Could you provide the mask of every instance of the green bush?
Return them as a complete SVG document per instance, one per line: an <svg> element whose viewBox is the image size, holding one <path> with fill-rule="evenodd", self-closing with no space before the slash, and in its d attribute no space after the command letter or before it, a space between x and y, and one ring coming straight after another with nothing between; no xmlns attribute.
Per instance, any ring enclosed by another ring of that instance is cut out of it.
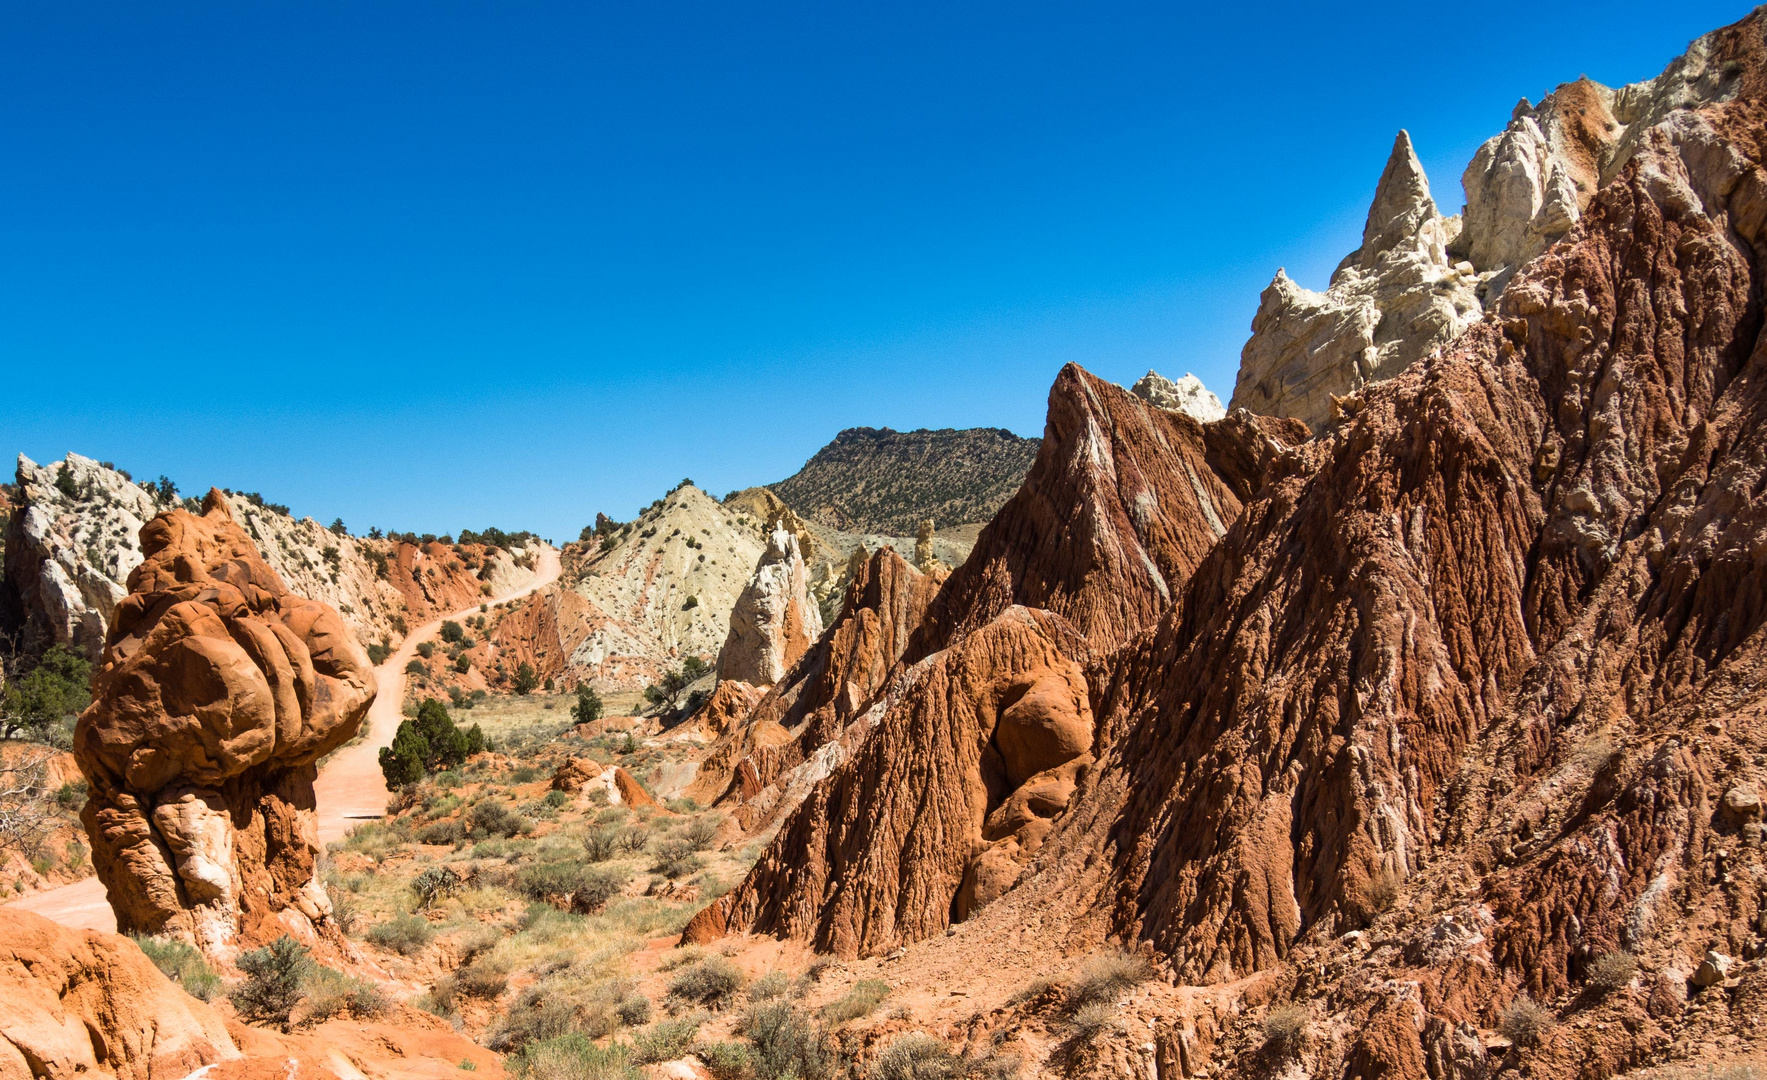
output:
<svg viewBox="0 0 1767 1080"><path fill-rule="evenodd" d="M640 1064L658 1063L677 1059L687 1054L700 1025L700 1019L694 1015L676 1019L659 1021L633 1034L631 1059Z"/></svg>
<svg viewBox="0 0 1767 1080"><path fill-rule="evenodd" d="M611 868L587 866L577 860L560 860L526 865L518 871L514 884L517 891L528 898L546 902L584 915L599 911L607 902L622 891L629 878L625 873Z"/></svg>
<svg viewBox="0 0 1767 1080"><path fill-rule="evenodd" d="M518 785L532 782L541 775L540 771L536 766L524 764L516 766L509 774L509 783Z"/></svg>
<svg viewBox="0 0 1767 1080"><path fill-rule="evenodd" d="M454 818L430 823L418 829L415 835L419 843L441 845L454 845L466 840L466 829L463 823Z"/></svg>
<svg viewBox="0 0 1767 1080"><path fill-rule="evenodd" d="M384 640L379 642L369 644L366 651L372 665L377 667L384 663L394 650L388 642ZM384 556L380 557L384 564Z"/></svg>
<svg viewBox="0 0 1767 1080"><path fill-rule="evenodd" d="M464 630L460 623L452 620L444 620L440 630L440 636L443 641L449 643L460 643L465 636Z"/></svg>
<svg viewBox="0 0 1767 1080"><path fill-rule="evenodd" d="M472 667L472 662L470 657L463 653L455 658L453 666L457 673L464 674L469 673Z"/></svg>
<svg viewBox="0 0 1767 1080"><path fill-rule="evenodd" d="M389 788L402 787L420 781L426 774L461 765L468 758L484 750L486 745L482 732L478 725L463 731L455 724L442 702L434 698L426 698L420 705L415 718L400 722L391 746L380 751L378 760Z"/></svg>
<svg viewBox="0 0 1767 1080"><path fill-rule="evenodd" d="M427 673L427 668L421 660L414 658L407 663L405 669L405 673L410 676L425 676Z"/></svg>
<svg viewBox="0 0 1767 1080"><path fill-rule="evenodd" d="M744 979L740 970L728 959L716 954L681 969L668 983L668 995L674 1001L719 1009L730 1003L743 986Z"/></svg>
<svg viewBox="0 0 1767 1080"><path fill-rule="evenodd" d="M616 1014L621 1022L628 1026L638 1026L648 1022L653 1011L649 999L641 994L634 993L621 1001L616 1008Z"/></svg>
<svg viewBox="0 0 1767 1080"><path fill-rule="evenodd" d="M474 837L513 837L530 831L528 822L512 811L502 802L492 799L486 799L475 805L470 814L471 831Z"/></svg>
<svg viewBox="0 0 1767 1080"><path fill-rule="evenodd" d="M426 641L419 643L416 647L416 651L420 657L426 660L433 657L435 650L435 643Z"/></svg>
<svg viewBox="0 0 1767 1080"><path fill-rule="evenodd" d="M218 994L222 986L222 978L209 966L201 952L187 943L173 939L139 936L134 938L136 943L161 972L199 1000L210 1001Z"/></svg>
<svg viewBox="0 0 1767 1080"><path fill-rule="evenodd" d="M427 909L439 901L455 894L463 887L463 881L459 874L448 866L431 866L420 873L413 879L411 887L422 907Z"/></svg>
<svg viewBox="0 0 1767 1080"><path fill-rule="evenodd" d="M512 686L515 693L520 696L525 696L538 687L539 683L538 675L530 663L524 661L518 667L514 677Z"/></svg>
<svg viewBox="0 0 1767 1080"><path fill-rule="evenodd" d="M57 740L50 737L63 723L78 714L91 702L91 665L84 656L65 645L57 644L49 647L28 674L9 680L0 696L0 738L12 738L27 730L37 739Z"/></svg>
<svg viewBox="0 0 1767 1080"><path fill-rule="evenodd" d="M591 685L584 683L577 687L577 702L571 710L573 718L579 723L587 723L599 720L603 716L604 705L598 693Z"/></svg>
<svg viewBox="0 0 1767 1080"><path fill-rule="evenodd" d="M58 808L69 811L77 809L85 803L88 791L88 783L81 778L64 782L55 792L54 800Z"/></svg>
<svg viewBox="0 0 1767 1080"><path fill-rule="evenodd" d="M753 1058L748 1047L740 1042L698 1043L692 1050L716 1080L746 1080L754 1074Z"/></svg>
<svg viewBox="0 0 1767 1080"><path fill-rule="evenodd" d="M627 1049L618 1043L600 1048L585 1034L573 1032L529 1044L508 1062L510 1071L521 1080L642 1080L644 1074L629 1063Z"/></svg>
<svg viewBox="0 0 1767 1080"><path fill-rule="evenodd" d="M433 940L434 932L429 922L421 916L412 914L397 917L370 928L365 936L369 942L405 956L410 956L422 951Z"/></svg>
<svg viewBox="0 0 1767 1080"><path fill-rule="evenodd" d="M246 977L232 990L230 998L238 1013L249 1020L276 1024L286 1029L293 1009L302 996L301 983L312 963L308 950L285 934L266 947L243 953L238 957L237 966Z"/></svg>
<svg viewBox="0 0 1767 1080"><path fill-rule="evenodd" d="M754 981L747 989L747 997L751 1003L765 1001L786 995L791 990L791 979L782 972L771 972Z"/></svg>

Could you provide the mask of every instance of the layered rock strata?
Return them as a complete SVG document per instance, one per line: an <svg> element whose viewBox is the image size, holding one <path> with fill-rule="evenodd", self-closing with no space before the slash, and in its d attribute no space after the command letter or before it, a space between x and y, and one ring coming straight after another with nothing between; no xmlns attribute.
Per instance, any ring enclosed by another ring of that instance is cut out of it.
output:
<svg viewBox="0 0 1767 1080"><path fill-rule="evenodd" d="M331 930L329 901L313 874L317 847L312 786L318 759L355 735L375 695L372 671L360 646L333 608L291 594L264 562L218 491L210 491L200 516L179 508L159 515L141 529L142 562L129 575L130 594L118 604L94 685L94 700L75 728L75 756L91 787L81 817L93 845L92 858L123 931L174 935L222 957L246 943L292 931L308 938Z"/></svg>

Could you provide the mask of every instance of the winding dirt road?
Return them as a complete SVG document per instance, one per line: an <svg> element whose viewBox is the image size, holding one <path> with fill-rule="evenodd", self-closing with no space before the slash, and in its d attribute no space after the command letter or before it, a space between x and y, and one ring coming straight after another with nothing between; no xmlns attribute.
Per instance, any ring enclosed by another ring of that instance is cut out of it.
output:
<svg viewBox="0 0 1767 1080"><path fill-rule="evenodd" d="M405 667L415 654L418 643L437 637L443 621L478 613L478 603L467 608L444 615L413 630L394 654L376 668L377 695L367 719L367 738L334 754L315 782L319 840L322 845L343 837L356 823L384 816L388 794L378 763L378 749L390 745L399 723L406 679ZM103 886L95 876L72 884L34 894L5 905L35 912L66 926L115 933L118 927ZM536 577L528 586L490 601L500 603L523 597L556 580L562 567L558 550L547 547L541 549Z"/></svg>

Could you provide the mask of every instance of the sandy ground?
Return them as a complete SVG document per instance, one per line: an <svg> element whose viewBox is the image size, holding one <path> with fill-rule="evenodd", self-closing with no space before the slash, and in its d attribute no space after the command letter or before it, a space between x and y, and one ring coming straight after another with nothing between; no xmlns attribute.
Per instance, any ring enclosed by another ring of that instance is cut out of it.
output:
<svg viewBox="0 0 1767 1080"><path fill-rule="evenodd" d="M417 644L438 636L442 621L477 613L478 603L440 618L416 628L391 657L376 669L377 697L369 713L367 737L335 754L315 783L319 838L322 845L341 838L360 820L383 817L388 795L378 764L378 750L391 742L400 719L406 679L404 668L415 654ZM34 912L70 927L116 932L116 920L101 882L94 876L66 886L34 894L6 905ZM496 599L498 603L522 597L558 579L561 561L555 548L542 548L536 578L523 589Z"/></svg>

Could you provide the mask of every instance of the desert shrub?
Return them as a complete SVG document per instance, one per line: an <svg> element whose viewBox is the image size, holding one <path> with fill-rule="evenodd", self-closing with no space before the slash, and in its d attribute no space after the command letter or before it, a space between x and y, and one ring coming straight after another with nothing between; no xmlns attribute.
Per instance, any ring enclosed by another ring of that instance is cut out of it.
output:
<svg viewBox="0 0 1767 1080"><path fill-rule="evenodd" d="M534 690L539 684L539 679L537 673L530 663L524 661L518 667L513 680L513 690L518 695L525 696Z"/></svg>
<svg viewBox="0 0 1767 1080"><path fill-rule="evenodd" d="M81 778L64 782L54 793L54 801L59 809L73 811L83 805L87 798L88 784Z"/></svg>
<svg viewBox="0 0 1767 1080"><path fill-rule="evenodd" d="M1549 1010L1524 994L1518 997L1502 1012L1497 1029L1516 1046L1529 1047L1537 1045L1552 1027L1553 1017Z"/></svg>
<svg viewBox="0 0 1767 1080"><path fill-rule="evenodd" d="M568 1033L530 1044L509 1061L510 1072L522 1080L642 1080L643 1073L630 1064L626 1048L618 1043L603 1048L581 1033Z"/></svg>
<svg viewBox="0 0 1767 1080"><path fill-rule="evenodd" d="M642 852L647 847L649 839L648 829L644 823L639 824L629 827L619 834L619 845L622 850L630 854L636 854Z"/></svg>
<svg viewBox="0 0 1767 1080"><path fill-rule="evenodd" d="M428 921L419 915L412 914L397 917L370 928L364 936L371 943L406 956L415 955L428 945L435 934Z"/></svg>
<svg viewBox="0 0 1767 1080"><path fill-rule="evenodd" d="M703 867L703 861L699 858L690 842L682 838L673 837L660 841L656 846L656 861L652 868L653 872L659 873L670 879L677 879L694 873Z"/></svg>
<svg viewBox="0 0 1767 1080"><path fill-rule="evenodd" d="M583 871L579 877L577 887L572 895L571 909L578 914L589 914L599 911L611 900L623 891L629 879L629 874L609 868L590 868Z"/></svg>
<svg viewBox="0 0 1767 1080"><path fill-rule="evenodd" d="M786 995L791 990L791 979L782 972L770 972L753 982L747 989L746 996L750 1002L766 1001Z"/></svg>
<svg viewBox="0 0 1767 1080"><path fill-rule="evenodd" d="M695 818L682 830L682 837L691 847L692 851L703 851L709 848L713 842L722 820L718 815L705 815Z"/></svg>
<svg viewBox="0 0 1767 1080"><path fill-rule="evenodd" d="M1588 974L1588 984L1600 994L1608 994L1628 986L1637 972L1637 961L1630 953L1623 951L1615 951L1602 954L1590 966Z"/></svg>
<svg viewBox="0 0 1767 1080"><path fill-rule="evenodd" d="M435 646L433 642L426 641L419 643L416 647L416 652L425 660L432 658L435 651Z"/></svg>
<svg viewBox="0 0 1767 1080"><path fill-rule="evenodd" d="M1398 900L1404 876L1394 868L1383 867L1372 874L1366 887L1365 895L1368 903L1373 910L1380 912L1390 909Z"/></svg>
<svg viewBox="0 0 1767 1080"><path fill-rule="evenodd" d="M1015 1006L1034 1001L1042 997L1061 985L1047 978L1039 978L1033 980L1011 996L1008 1003Z"/></svg>
<svg viewBox="0 0 1767 1080"><path fill-rule="evenodd" d="M460 654L454 658L453 667L457 673L464 674L470 672L472 665L471 657L465 654Z"/></svg>
<svg viewBox="0 0 1767 1080"><path fill-rule="evenodd" d="M301 998L301 983L312 963L307 949L285 934L267 946L240 954L236 963L245 977L232 991L230 998L238 1013L249 1020L276 1024L286 1029L292 1011Z"/></svg>
<svg viewBox="0 0 1767 1080"><path fill-rule="evenodd" d="M496 1000L508 987L508 972L502 965L486 961L476 961L457 970L453 977L456 991L462 996L484 1000Z"/></svg>
<svg viewBox="0 0 1767 1080"><path fill-rule="evenodd" d="M465 636L464 630L460 623L450 620L444 620L440 630L440 636L443 641L449 643L459 643Z"/></svg>
<svg viewBox="0 0 1767 1080"><path fill-rule="evenodd" d="M218 994L222 986L222 979L209 965L201 952L187 943L171 939L148 937L134 937L136 943L161 972L199 1000L210 1001Z"/></svg>
<svg viewBox="0 0 1767 1080"><path fill-rule="evenodd" d="M604 705L597 691L587 683L578 685L576 692L577 700L571 711L572 718L579 723L589 723L600 719L604 711Z"/></svg>
<svg viewBox="0 0 1767 1080"><path fill-rule="evenodd" d="M514 884L517 891L531 899L542 901L583 914L598 911L611 899L622 891L628 879L627 874L611 868L587 866L579 861L568 859L531 864L518 871Z"/></svg>
<svg viewBox="0 0 1767 1080"><path fill-rule="evenodd" d="M971 1062L953 1052L944 1041L920 1032L909 1032L894 1038L878 1057L873 1074L879 1080L955 1080L970 1075Z"/></svg>
<svg viewBox="0 0 1767 1080"><path fill-rule="evenodd" d="M633 1034L631 1058L640 1065L674 1060L684 1056L692 1044L701 1022L697 1015L668 1020L661 1020Z"/></svg>
<svg viewBox="0 0 1767 1080"><path fill-rule="evenodd" d="M365 981L313 962L308 965L300 980L304 1019L309 1022L319 1022L346 1015L359 1019L370 1019L384 1015L391 1009L388 1001L378 988Z"/></svg>
<svg viewBox="0 0 1767 1080"><path fill-rule="evenodd" d="M796 1077L800 1080L831 1080L840 1069L840 1057L826 1035L800 1011L787 1001L776 1000L753 1007L742 1019L741 1032L751 1043L750 1054L756 1080L780 1080L785 1077Z"/></svg>
<svg viewBox="0 0 1767 1080"><path fill-rule="evenodd" d="M570 797L566 792L553 790L548 792L540 802L548 809L555 810L562 808L571 801Z"/></svg>
<svg viewBox="0 0 1767 1080"><path fill-rule="evenodd" d="M623 998L615 1008L615 1013L622 1024L635 1027L647 1023L652 1015L652 1007L649 999L641 994L635 993Z"/></svg>
<svg viewBox="0 0 1767 1080"><path fill-rule="evenodd" d="M529 827L527 822L503 803L494 799L486 799L475 805L470 815L471 832L476 837L494 836L508 838L527 832Z"/></svg>
<svg viewBox="0 0 1767 1080"><path fill-rule="evenodd" d="M427 674L427 669L421 660L414 658L407 663L405 670L406 675L421 676Z"/></svg>
<svg viewBox="0 0 1767 1080"><path fill-rule="evenodd" d="M459 874L448 866L432 866L424 870L413 879L411 886L422 907L427 909L439 901L458 893L464 884Z"/></svg>
<svg viewBox="0 0 1767 1080"><path fill-rule="evenodd" d="M890 992L888 983L873 978L856 983L845 996L824 1006L820 1014L824 1023L837 1024L867 1016L876 1009Z"/></svg>
<svg viewBox="0 0 1767 1080"><path fill-rule="evenodd" d="M730 960L713 954L680 970L668 983L668 995L671 1000L719 1009L730 1003L742 987L744 980L740 971Z"/></svg>
<svg viewBox="0 0 1767 1080"><path fill-rule="evenodd" d="M1270 1008L1260 1024L1264 1047L1280 1056L1290 1056L1299 1052L1304 1044L1310 1021L1309 1011L1304 1005L1293 1003Z"/></svg>
<svg viewBox="0 0 1767 1080"><path fill-rule="evenodd" d="M1094 1001L1081 1006L1070 1014L1067 1021L1070 1028L1079 1038L1087 1040L1094 1039L1117 1026L1116 1007L1113 1003L1102 1001Z"/></svg>
<svg viewBox="0 0 1767 1080"><path fill-rule="evenodd" d="M425 844L446 845L459 844L467 838L466 826L457 819L448 819L429 823L418 829L415 835L418 841Z"/></svg>
<svg viewBox="0 0 1767 1080"><path fill-rule="evenodd" d="M614 857L619 848L619 832L611 827L598 827L583 837L583 845L587 859L595 863L604 862Z"/></svg>
<svg viewBox="0 0 1767 1080"><path fill-rule="evenodd" d="M1114 951L1094 956L1082 966L1079 978L1073 985L1067 997L1068 1010L1073 1014L1088 1005L1103 1003L1112 1004L1127 991L1152 977L1152 970L1146 959L1138 955Z"/></svg>
<svg viewBox="0 0 1767 1080"><path fill-rule="evenodd" d="M805 977L814 982L819 982L828 974L840 968L839 962L831 956L819 956L810 963L805 972Z"/></svg>
<svg viewBox="0 0 1767 1080"><path fill-rule="evenodd" d="M388 786L395 788L418 782L429 773L457 766L487 747L479 725L463 731L454 723L445 706L436 698L426 698L419 706L415 717L401 722L396 730L391 746L382 748L378 759Z"/></svg>
<svg viewBox="0 0 1767 1080"><path fill-rule="evenodd" d="M724 1042L707 1043L701 1042L694 1047L693 1052L706 1067L715 1080L745 1080L754 1075L753 1057L748 1047L742 1043Z"/></svg>
<svg viewBox="0 0 1767 1080"><path fill-rule="evenodd" d="M392 654L393 650L389 643L385 640L367 645L367 653L372 665L379 667ZM384 568L384 556L381 556L380 566ZM383 571L381 576L385 576Z"/></svg>
<svg viewBox="0 0 1767 1080"><path fill-rule="evenodd" d="M515 767L509 774L509 783L516 785L530 783L540 776L540 770L532 765L523 764Z"/></svg>

